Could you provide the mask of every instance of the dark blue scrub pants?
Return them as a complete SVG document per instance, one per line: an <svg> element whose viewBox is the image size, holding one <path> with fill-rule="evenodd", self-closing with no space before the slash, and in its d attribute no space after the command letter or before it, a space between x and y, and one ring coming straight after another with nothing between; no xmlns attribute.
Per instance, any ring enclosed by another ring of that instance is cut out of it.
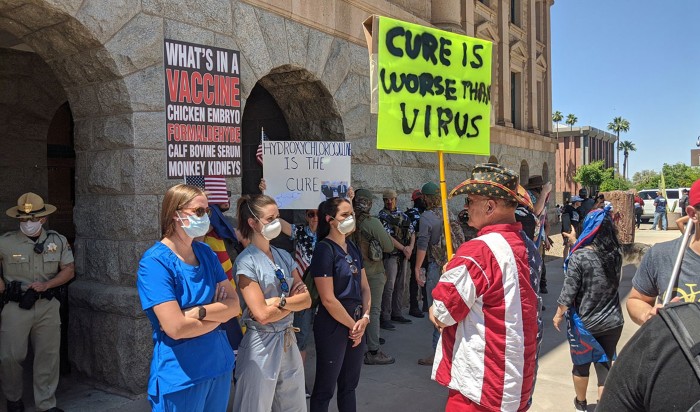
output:
<svg viewBox="0 0 700 412"><path fill-rule="evenodd" d="M356 398L355 391L358 384L366 346L366 337L363 336L361 344L354 348L352 346L353 342L349 338L349 329L335 320L321 304L318 313L314 321L314 335L317 358L316 374L313 391L310 401L310 412L327 412L337 383L338 388L337 399L338 412L356 412Z"/></svg>

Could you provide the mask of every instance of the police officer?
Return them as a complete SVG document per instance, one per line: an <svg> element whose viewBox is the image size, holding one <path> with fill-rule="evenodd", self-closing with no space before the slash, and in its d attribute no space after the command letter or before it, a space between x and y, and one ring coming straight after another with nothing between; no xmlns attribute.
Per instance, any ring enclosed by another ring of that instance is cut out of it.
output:
<svg viewBox="0 0 700 412"><path fill-rule="evenodd" d="M30 192L24 194L18 199L17 206L5 211L8 216L19 220L19 231L12 231L0 236L0 258L3 278L0 282L0 292L4 292L6 302L1 314L0 333L0 374L3 392L7 400L7 412L22 412L23 370L22 365L27 353L28 340L31 336L34 353L33 377L34 397L37 411L61 411L56 405L55 391L59 380L60 320L59 313L58 288L74 278L74 261L72 251L65 237L54 231L42 229L47 216L56 211L56 207L45 203L39 195Z"/></svg>

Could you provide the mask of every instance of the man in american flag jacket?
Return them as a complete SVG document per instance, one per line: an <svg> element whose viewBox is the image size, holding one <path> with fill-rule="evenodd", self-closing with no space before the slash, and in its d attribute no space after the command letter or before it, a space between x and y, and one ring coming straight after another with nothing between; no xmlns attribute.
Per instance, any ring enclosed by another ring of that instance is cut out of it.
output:
<svg viewBox="0 0 700 412"><path fill-rule="evenodd" d="M530 407L536 372L538 343L541 332L538 324L539 310L537 287L542 263L535 249L515 219L514 212L517 204L527 202L517 191L519 175L496 164L487 163L475 167L470 178L451 191L450 196L467 194L470 224L479 230L478 237L461 245L449 263L432 295L434 302L430 310L430 318L442 332L434 359L432 378L450 389L445 411L525 411Z"/></svg>

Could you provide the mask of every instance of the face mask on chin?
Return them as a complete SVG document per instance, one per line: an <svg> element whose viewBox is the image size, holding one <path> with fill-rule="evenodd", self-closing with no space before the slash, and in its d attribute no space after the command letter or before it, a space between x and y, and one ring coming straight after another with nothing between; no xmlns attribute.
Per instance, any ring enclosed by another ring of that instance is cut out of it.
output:
<svg viewBox="0 0 700 412"><path fill-rule="evenodd" d="M42 225L41 221L34 222L30 221L20 222L20 229L22 233L29 237L35 237L41 233Z"/></svg>

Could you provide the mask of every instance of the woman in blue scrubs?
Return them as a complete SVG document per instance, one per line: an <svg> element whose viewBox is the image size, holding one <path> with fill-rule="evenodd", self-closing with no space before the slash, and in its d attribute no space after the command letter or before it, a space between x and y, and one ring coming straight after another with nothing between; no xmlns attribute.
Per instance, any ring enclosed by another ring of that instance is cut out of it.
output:
<svg viewBox="0 0 700 412"><path fill-rule="evenodd" d="M356 400L355 391L359 381L361 368L366 350L364 332L370 320L371 295L360 251L354 243L345 238L356 229L352 205L348 200L336 197L327 200L319 206L317 231L319 242L314 250L310 268L310 272L313 276L321 301L314 323L314 337L316 344L317 363L315 381L310 403L310 412L327 412L337 384L337 405L340 412L356 412Z"/></svg>
<svg viewBox="0 0 700 412"><path fill-rule="evenodd" d="M153 327L154 346L148 388L149 399L153 411L225 411L229 397L234 356L225 333L219 326L240 313L239 299L212 249L208 245L192 240L203 235L209 230L209 211L207 197L200 188L181 184L168 189L163 200L160 219L162 239L144 253L139 265L137 285L142 306Z"/></svg>
<svg viewBox="0 0 700 412"><path fill-rule="evenodd" d="M238 203L238 229L242 236L250 241L248 247L237 257L233 272L242 297L243 321L247 327L245 336L239 346L235 375L236 381L233 410L250 412L306 412L305 382L303 364L296 342L293 325L293 313L309 308L311 300L292 256L287 252L270 245L270 241L278 236L282 229L277 205L271 197L263 195L241 197Z"/></svg>

